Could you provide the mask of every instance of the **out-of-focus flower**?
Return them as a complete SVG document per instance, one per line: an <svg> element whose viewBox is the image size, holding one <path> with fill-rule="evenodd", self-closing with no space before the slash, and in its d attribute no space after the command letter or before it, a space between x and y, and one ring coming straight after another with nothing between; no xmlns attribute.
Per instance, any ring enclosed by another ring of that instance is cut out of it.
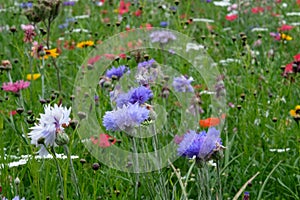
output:
<svg viewBox="0 0 300 200"><path fill-rule="evenodd" d="M166 44L171 41L176 40L176 37L172 32L168 31L155 31L150 34L150 36L151 42L154 43L158 42L162 44Z"/></svg>
<svg viewBox="0 0 300 200"><path fill-rule="evenodd" d="M90 40L89 41L85 41L81 42L76 45L78 49L79 48L83 48L87 47L94 46L94 42Z"/></svg>
<svg viewBox="0 0 300 200"><path fill-rule="evenodd" d="M49 105L45 106L44 111L45 109L45 113L40 115L39 123L34 125L36 126L29 128L32 130L28 135L28 136L31 140L31 144L37 145L35 146L37 147L41 147L39 151L38 152L40 156L47 156L48 154L46 147L51 147L56 145L56 140L58 136L58 134L66 134L61 131L63 131L65 127L69 125L71 108L67 109L66 107L58 106L56 103L53 108Z"/></svg>
<svg viewBox="0 0 300 200"><path fill-rule="evenodd" d="M279 29L278 27L278 31L289 31L293 29L294 27L294 26L283 24L285 25L282 25Z"/></svg>
<svg viewBox="0 0 300 200"><path fill-rule="evenodd" d="M251 9L251 12L255 14L261 13L264 12L264 8L262 7L255 7Z"/></svg>
<svg viewBox="0 0 300 200"><path fill-rule="evenodd" d="M25 200L25 197L20 198L19 196L15 196L12 200Z"/></svg>
<svg viewBox="0 0 300 200"><path fill-rule="evenodd" d="M108 77L112 79L116 79L117 80L121 78L124 74L129 72L129 68L124 65L122 65L120 66L116 68L117 67L112 67L111 69L107 70L106 75L106 77Z"/></svg>
<svg viewBox="0 0 300 200"><path fill-rule="evenodd" d="M117 110L109 111L106 112L103 118L103 124L107 130L118 131L130 131L134 128L138 126L149 117L149 110L148 110L144 107L140 107L138 103L134 104L125 105L121 108L117 108Z"/></svg>
<svg viewBox="0 0 300 200"><path fill-rule="evenodd" d="M164 21L162 21L161 23L160 21L160 26L165 28L166 27L168 26L168 22Z"/></svg>
<svg viewBox="0 0 300 200"><path fill-rule="evenodd" d="M282 33L281 32L280 36L282 40L289 41L293 39L292 37L286 34Z"/></svg>
<svg viewBox="0 0 300 200"><path fill-rule="evenodd" d="M131 3L129 2L125 3L125 1L123 0L121 0L119 5L119 9L118 10L120 15L122 15L128 12L129 12L129 8Z"/></svg>
<svg viewBox="0 0 300 200"><path fill-rule="evenodd" d="M281 34L280 33L270 32L270 36L272 36L275 40L280 41L281 38Z"/></svg>
<svg viewBox="0 0 300 200"><path fill-rule="evenodd" d="M219 131L213 127L208 129L207 134L205 130L197 134L195 131L191 130L185 134L184 133L183 139L179 144L177 151L179 155L184 156L189 158L193 158L194 156L200 161L208 161L212 159L217 153L222 151L224 148L221 144L220 131Z"/></svg>
<svg viewBox="0 0 300 200"><path fill-rule="evenodd" d="M63 1L63 6L74 6L76 2L74 1L65 1L64 3Z"/></svg>
<svg viewBox="0 0 300 200"><path fill-rule="evenodd" d="M32 74L27 74L26 79L29 81L33 80L37 80L41 75L40 73L36 73Z"/></svg>
<svg viewBox="0 0 300 200"><path fill-rule="evenodd" d="M297 105L295 108L295 109L290 110L290 114L294 119L297 123L298 122L300 121L300 105Z"/></svg>
<svg viewBox="0 0 300 200"><path fill-rule="evenodd" d="M199 120L199 123L200 127L206 128L219 125L220 123L220 119L215 117L210 117L212 118L202 119L204 120Z"/></svg>
<svg viewBox="0 0 300 200"><path fill-rule="evenodd" d="M14 82L15 83L11 82L3 83L2 88L4 91L9 92L18 93L20 90L25 89L28 87L29 87L30 83L31 82L21 80Z"/></svg>
<svg viewBox="0 0 300 200"><path fill-rule="evenodd" d="M104 133L100 133L102 134L98 134L100 135L96 137L92 136L91 135L90 141L91 139L92 143L102 148L106 148L116 143L116 139L111 136L108 135Z"/></svg>
<svg viewBox="0 0 300 200"><path fill-rule="evenodd" d="M238 17L238 15L236 14L229 14L231 15L226 15L225 19L228 21L233 21L237 19Z"/></svg>
<svg viewBox="0 0 300 200"><path fill-rule="evenodd" d="M177 77L175 77L173 81L172 86L173 86L175 91L178 92L194 92L194 90L191 84L191 83L193 80L193 78L192 77L186 78L188 77L181 75L183 76Z"/></svg>
<svg viewBox="0 0 300 200"><path fill-rule="evenodd" d="M21 27L25 34L23 41L27 43L32 42L34 36L36 36L36 34L34 30L34 26L29 24L30 25L26 25L22 24Z"/></svg>
<svg viewBox="0 0 300 200"><path fill-rule="evenodd" d="M250 200L250 196L249 192L245 192L243 198L243 200Z"/></svg>

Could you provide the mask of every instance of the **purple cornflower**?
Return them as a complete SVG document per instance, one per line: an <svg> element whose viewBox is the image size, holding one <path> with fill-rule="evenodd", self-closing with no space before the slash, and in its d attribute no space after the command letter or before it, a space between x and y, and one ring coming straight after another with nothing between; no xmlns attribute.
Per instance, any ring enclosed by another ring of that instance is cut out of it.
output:
<svg viewBox="0 0 300 200"><path fill-rule="evenodd" d="M176 92L194 92L194 90L191 84L191 83L193 80L193 78L191 77L187 79L187 77L183 76L183 75L179 77L175 77L173 81L172 85L174 88Z"/></svg>
<svg viewBox="0 0 300 200"><path fill-rule="evenodd" d="M135 104L131 104L125 105L124 104L122 108L117 108L117 110L109 111L106 112L103 118L103 124L107 130L116 131L131 131L133 128L138 126L149 117L149 110L148 110L144 107L140 107L138 103Z"/></svg>
<svg viewBox="0 0 300 200"><path fill-rule="evenodd" d="M66 1L62 3L64 4L62 5L67 6L74 6L76 2L74 1Z"/></svg>
<svg viewBox="0 0 300 200"><path fill-rule="evenodd" d="M150 34L150 36L151 42L154 43L158 42L162 44L165 44L173 40L176 40L176 37L172 32L168 31L155 31Z"/></svg>
<svg viewBox="0 0 300 200"><path fill-rule="evenodd" d="M149 85L149 84L154 82L158 77L160 75L162 75L162 73L160 70L159 66L157 66L156 61L153 59L152 59L148 61L140 62L138 65L138 69L136 74L135 77L137 81L140 85Z"/></svg>
<svg viewBox="0 0 300 200"><path fill-rule="evenodd" d="M24 2L19 4L20 6L20 8L24 9L31 8L33 5L33 3L29 2Z"/></svg>
<svg viewBox="0 0 300 200"><path fill-rule="evenodd" d="M110 78L114 78L118 79L122 77L123 75L124 74L129 71L128 67L124 66L126 65L121 65L123 66L119 66L118 68L113 67L109 70L106 72L106 76Z"/></svg>
<svg viewBox="0 0 300 200"><path fill-rule="evenodd" d="M222 149L221 143L220 132L216 128L212 127L208 129L207 134L205 130L197 134L195 131L191 130L185 134L184 135L183 140L180 142L177 150L179 155L184 156L191 158L195 157L194 156L198 159L202 161L206 161L210 160L213 154Z"/></svg>
<svg viewBox="0 0 300 200"><path fill-rule="evenodd" d="M144 103L154 96L151 90L146 87L142 86L139 86L141 87L131 89L128 93L124 93L119 95L116 100L117 105L118 107L122 107L123 105L132 104L138 103L140 105Z"/></svg>
<svg viewBox="0 0 300 200"><path fill-rule="evenodd" d="M249 200L250 199L250 195L249 192L245 192L244 195L243 200Z"/></svg>

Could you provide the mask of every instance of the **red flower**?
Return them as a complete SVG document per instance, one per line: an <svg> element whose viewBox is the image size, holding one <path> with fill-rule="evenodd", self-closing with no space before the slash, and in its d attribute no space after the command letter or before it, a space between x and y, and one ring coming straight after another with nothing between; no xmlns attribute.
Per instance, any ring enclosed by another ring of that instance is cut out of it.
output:
<svg viewBox="0 0 300 200"><path fill-rule="evenodd" d="M251 12L255 14L261 13L265 10L264 9L263 7L255 7L251 9Z"/></svg>
<svg viewBox="0 0 300 200"><path fill-rule="evenodd" d="M139 16L142 14L142 10L139 9L136 11L135 12L134 14L136 14L134 15L138 17Z"/></svg>
<svg viewBox="0 0 300 200"><path fill-rule="evenodd" d="M300 54L298 54L294 56L294 61L299 62L300 60Z"/></svg>
<svg viewBox="0 0 300 200"><path fill-rule="evenodd" d="M199 120L199 125L204 128L210 127L212 126L216 126L220 124L220 120L219 118L211 117L213 118L208 118L203 120Z"/></svg>
<svg viewBox="0 0 300 200"><path fill-rule="evenodd" d="M99 55L95 55L97 56L93 57L88 60L88 64L93 65L95 64L93 63L96 63L99 59L100 61L101 56Z"/></svg>
<svg viewBox="0 0 300 200"><path fill-rule="evenodd" d="M119 14L122 15L128 12L129 12L129 10L130 2L126 3L125 4L124 0L122 0L120 1L119 10Z"/></svg>
<svg viewBox="0 0 300 200"><path fill-rule="evenodd" d="M277 29L280 31L288 31L293 29L294 27L293 26L284 24L285 25L283 25L279 28Z"/></svg>
<svg viewBox="0 0 300 200"><path fill-rule="evenodd" d="M288 64L287 64L284 71L284 75L291 73L293 73L293 62Z"/></svg>
<svg viewBox="0 0 300 200"><path fill-rule="evenodd" d="M111 136L110 136L106 134L102 133L97 137L91 136L90 140L91 140L93 144L98 145L100 147L105 148L110 146L116 143L116 139Z"/></svg>
<svg viewBox="0 0 300 200"><path fill-rule="evenodd" d="M231 21L233 21L238 18L238 15L234 14L229 14L231 15L226 15L225 19L226 17L226 20Z"/></svg>

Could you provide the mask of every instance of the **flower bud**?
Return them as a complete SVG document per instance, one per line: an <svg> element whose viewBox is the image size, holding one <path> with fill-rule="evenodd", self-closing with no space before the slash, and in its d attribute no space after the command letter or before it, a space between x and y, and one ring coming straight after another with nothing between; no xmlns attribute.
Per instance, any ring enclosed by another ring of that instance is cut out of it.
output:
<svg viewBox="0 0 300 200"><path fill-rule="evenodd" d="M56 134L56 136L55 143L60 146L61 146L65 145L69 143L69 139L68 135L64 132L59 130Z"/></svg>

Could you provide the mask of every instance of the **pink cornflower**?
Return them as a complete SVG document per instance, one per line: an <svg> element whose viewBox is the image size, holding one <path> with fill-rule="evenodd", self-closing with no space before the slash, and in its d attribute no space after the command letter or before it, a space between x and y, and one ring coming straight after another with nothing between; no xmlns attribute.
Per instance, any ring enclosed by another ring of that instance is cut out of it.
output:
<svg viewBox="0 0 300 200"><path fill-rule="evenodd" d="M25 88L29 87L30 83L31 82L20 80L18 81L17 81L13 83L14 82L3 83L2 88L4 91L9 92L18 93L21 89L25 89Z"/></svg>
<svg viewBox="0 0 300 200"><path fill-rule="evenodd" d="M21 26L22 30L26 33L25 34L23 41L27 43L28 42L32 42L33 37L37 35L36 34L34 31L34 26L29 24L30 25L26 25L22 24Z"/></svg>

